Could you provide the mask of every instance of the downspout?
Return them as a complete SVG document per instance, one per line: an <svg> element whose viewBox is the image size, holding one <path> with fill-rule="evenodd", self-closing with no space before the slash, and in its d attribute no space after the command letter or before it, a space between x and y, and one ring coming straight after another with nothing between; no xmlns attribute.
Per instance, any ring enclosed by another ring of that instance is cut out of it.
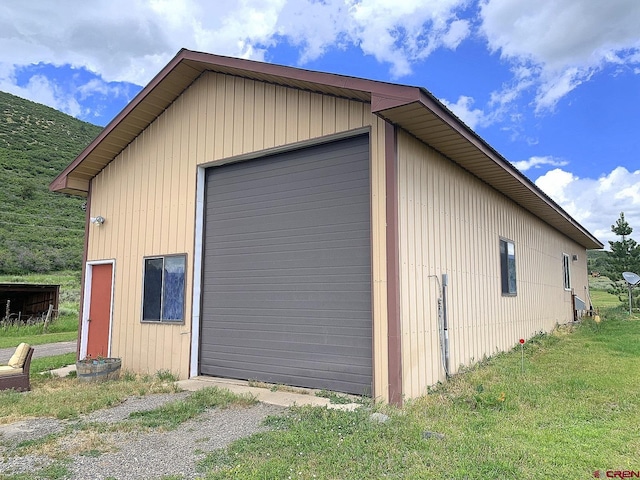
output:
<svg viewBox="0 0 640 480"><path fill-rule="evenodd" d="M447 300L448 274L444 273L446 274L442 274L442 296L443 324L444 346L444 368L447 380L449 377L449 342L448 325Z"/></svg>

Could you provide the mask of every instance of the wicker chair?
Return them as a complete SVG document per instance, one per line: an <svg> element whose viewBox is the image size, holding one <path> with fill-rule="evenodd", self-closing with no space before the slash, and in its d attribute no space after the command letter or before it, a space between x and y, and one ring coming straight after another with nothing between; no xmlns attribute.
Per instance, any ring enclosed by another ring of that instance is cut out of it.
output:
<svg viewBox="0 0 640 480"><path fill-rule="evenodd" d="M18 391L30 391L30 385L29 370L34 348L24 342L17 347L16 351L9 361L8 366L0 366L0 390L10 389L14 389Z"/></svg>

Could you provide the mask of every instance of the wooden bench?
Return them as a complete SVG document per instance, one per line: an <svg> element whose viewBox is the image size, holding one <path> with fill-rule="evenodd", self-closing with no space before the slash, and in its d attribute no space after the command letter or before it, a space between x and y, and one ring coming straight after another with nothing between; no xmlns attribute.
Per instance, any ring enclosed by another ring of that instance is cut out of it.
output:
<svg viewBox="0 0 640 480"><path fill-rule="evenodd" d="M13 389L19 391L30 391L30 376L29 378L30 365L34 350L35 349L26 343L22 343L17 347L16 351L9 361L8 366L0 366L0 390Z"/></svg>

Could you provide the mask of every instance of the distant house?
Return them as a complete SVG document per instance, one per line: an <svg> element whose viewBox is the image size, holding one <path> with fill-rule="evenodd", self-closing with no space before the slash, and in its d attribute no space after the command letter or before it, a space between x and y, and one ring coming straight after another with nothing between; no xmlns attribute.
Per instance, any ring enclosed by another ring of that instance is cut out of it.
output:
<svg viewBox="0 0 640 480"><path fill-rule="evenodd" d="M370 395L394 403L425 393L427 387L486 355L513 347L517 341L574 319L574 295L584 298L588 287L586 251L603 245L424 89L182 50L52 183L51 190L88 197L80 354L122 356L124 368L141 372L169 369L182 378L203 375L247 379Z"/></svg>

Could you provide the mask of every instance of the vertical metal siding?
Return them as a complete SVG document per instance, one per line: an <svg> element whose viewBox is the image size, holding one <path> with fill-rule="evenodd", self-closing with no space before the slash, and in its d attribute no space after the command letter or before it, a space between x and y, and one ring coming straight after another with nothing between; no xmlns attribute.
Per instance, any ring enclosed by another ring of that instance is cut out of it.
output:
<svg viewBox="0 0 640 480"><path fill-rule="evenodd" d="M183 378L189 375L190 325L157 325L140 323L142 264L143 256L178 253L188 253L185 319L191 317L192 265L194 243L196 166L220 160L232 155L256 152L294 141L302 141L345 130L371 126L371 194L374 339L374 373L375 395L386 400L386 268L384 190L384 138L381 120L371 114L369 104L256 82L222 74L205 73L195 82L151 125L141 134L93 180L91 215L102 215L108 220L101 228L91 224L88 234L88 260L116 259L116 288L114 297L113 354L123 356L124 368L152 373L160 369L169 369Z"/></svg>
<svg viewBox="0 0 640 480"><path fill-rule="evenodd" d="M556 324L572 321L571 294L564 290L562 282L562 252L578 253L578 259L586 257L584 249L421 142L402 131L398 135L399 155L399 194L401 311L403 342L403 385L406 396L410 398L424 394L427 386L445 378L441 363L437 316L438 282L444 273L449 275L448 302L450 349L450 369L454 374L460 365L467 365L499 351L507 350L517 344L519 338L527 338L538 332L551 330ZM498 243L501 236L514 241L516 252L517 293L515 297L501 296ZM572 280L575 292L583 292L587 281L585 260L572 262Z"/></svg>

